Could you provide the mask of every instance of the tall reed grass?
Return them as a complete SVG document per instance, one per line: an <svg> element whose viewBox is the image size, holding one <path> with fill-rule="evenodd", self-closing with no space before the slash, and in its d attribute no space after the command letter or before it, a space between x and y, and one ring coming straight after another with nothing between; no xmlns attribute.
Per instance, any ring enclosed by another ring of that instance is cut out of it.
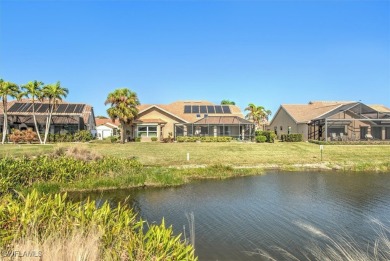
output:
<svg viewBox="0 0 390 261"><path fill-rule="evenodd" d="M67 194L46 195L33 191L25 197L21 195L17 198L11 196L10 194L0 197L0 249L19 251L35 249L42 252L42 260L141 260L196 260L193 247L184 243L181 239L181 235L173 236L172 227L165 227L164 219L160 225L149 225L144 221L136 217L132 210L120 205L114 209L110 208L109 203L104 203L99 209L93 200L82 203L73 203L67 200Z"/></svg>

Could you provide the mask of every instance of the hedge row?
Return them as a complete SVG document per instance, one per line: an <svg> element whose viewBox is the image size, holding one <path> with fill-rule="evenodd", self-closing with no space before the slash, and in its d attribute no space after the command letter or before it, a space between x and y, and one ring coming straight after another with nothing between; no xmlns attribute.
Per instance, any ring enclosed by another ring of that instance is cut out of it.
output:
<svg viewBox="0 0 390 261"><path fill-rule="evenodd" d="M211 137L194 137L184 136L180 136L176 138L177 143L178 142L195 142L199 141L204 142L228 142L232 141L232 137L223 136Z"/></svg>
<svg viewBox="0 0 390 261"><path fill-rule="evenodd" d="M284 142L302 142L303 140L303 135L301 134L294 133L292 134L282 134L281 137L281 141Z"/></svg>

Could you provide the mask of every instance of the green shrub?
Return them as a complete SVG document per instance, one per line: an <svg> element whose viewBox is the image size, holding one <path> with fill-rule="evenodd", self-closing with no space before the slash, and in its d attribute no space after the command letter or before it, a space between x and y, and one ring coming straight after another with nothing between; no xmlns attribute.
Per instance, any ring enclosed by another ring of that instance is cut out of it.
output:
<svg viewBox="0 0 390 261"><path fill-rule="evenodd" d="M302 142L303 140L303 135L301 134L282 134L281 137L281 141L284 142Z"/></svg>
<svg viewBox="0 0 390 261"><path fill-rule="evenodd" d="M267 137L263 135L260 135L256 136L256 142L259 143L263 143L267 141Z"/></svg>
<svg viewBox="0 0 390 261"><path fill-rule="evenodd" d="M155 142L159 139L157 137L151 137L151 141Z"/></svg>
<svg viewBox="0 0 390 261"><path fill-rule="evenodd" d="M75 141L86 142L90 141L94 138L93 137L90 131L86 130L79 130L81 131L77 131L74 135L74 139Z"/></svg>
<svg viewBox="0 0 390 261"><path fill-rule="evenodd" d="M273 132L275 131L263 131L259 130L255 132L255 135L258 136L266 136L266 142L274 143L274 142L277 137L277 135Z"/></svg>
<svg viewBox="0 0 390 261"><path fill-rule="evenodd" d="M135 142L141 142L141 137L136 137L135 140Z"/></svg>
<svg viewBox="0 0 390 261"><path fill-rule="evenodd" d="M118 137L116 136L111 136L110 139L111 143L115 143L118 142Z"/></svg>

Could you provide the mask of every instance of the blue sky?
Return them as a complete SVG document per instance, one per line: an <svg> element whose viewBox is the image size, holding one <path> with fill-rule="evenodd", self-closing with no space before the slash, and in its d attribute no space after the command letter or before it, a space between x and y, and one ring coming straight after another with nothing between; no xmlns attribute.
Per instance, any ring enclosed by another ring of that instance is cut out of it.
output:
<svg viewBox="0 0 390 261"><path fill-rule="evenodd" d="M46 1L19 1L0 1L0 78L20 84L37 79L49 84L60 80L70 91L67 101L84 102L94 106L95 114L105 114L104 100L109 92L119 87L127 87L136 92L142 103L169 103L177 100L202 99L218 103L223 99L234 100L242 109L249 103L261 105L275 112L281 103L306 103L311 100L359 100L368 104L384 104L390 107L390 1Z"/></svg>

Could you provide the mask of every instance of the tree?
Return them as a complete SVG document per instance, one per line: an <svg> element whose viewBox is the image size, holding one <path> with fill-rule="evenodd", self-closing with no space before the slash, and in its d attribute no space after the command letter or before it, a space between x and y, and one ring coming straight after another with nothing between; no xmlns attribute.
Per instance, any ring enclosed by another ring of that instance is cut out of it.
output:
<svg viewBox="0 0 390 261"><path fill-rule="evenodd" d="M120 88L122 89L117 89L110 93L109 93L105 102L105 105L110 104L111 107L107 110L108 115L113 121L117 119L119 120L120 126L121 143L125 143L125 130L127 125L131 124L132 121L137 117L138 113L137 105L141 104L140 103L136 93L126 88Z"/></svg>
<svg viewBox="0 0 390 261"><path fill-rule="evenodd" d="M26 84L22 86L23 91L24 89L23 95L29 98L31 98L32 102L32 110L34 123L36 132L40 142L42 145L42 140L38 127L35 112L35 99L39 99L42 95L42 90L43 82L38 81L34 80L36 81L31 81Z"/></svg>
<svg viewBox="0 0 390 261"><path fill-rule="evenodd" d="M221 105L235 105L235 102L234 101L230 101L230 100L225 99L221 101Z"/></svg>
<svg viewBox="0 0 390 261"><path fill-rule="evenodd" d="M3 129L2 144L4 144L8 130L8 117L7 112L8 108L8 97L12 97L15 98L19 95L20 91L19 87L17 84L7 81L2 80L4 79L0 79L0 99L2 100L3 106L3 114L4 116Z"/></svg>
<svg viewBox="0 0 390 261"><path fill-rule="evenodd" d="M59 100L63 101L62 100L62 98L66 98L69 91L67 88L63 87L62 88L59 80L56 84L52 84L46 85L42 88L42 94L41 98L45 98L48 99L49 108L48 109L49 114L46 121L45 134L43 143L46 144L50 128L50 127L52 116L54 109L57 105Z"/></svg>
<svg viewBox="0 0 390 261"><path fill-rule="evenodd" d="M255 123L256 127L256 129L259 129L260 127L260 123L261 123L265 124L266 120L268 120L269 115L271 115L271 111L269 110L264 110L266 109L262 106L256 106L255 104L251 103L250 103L246 109L245 107L245 111L249 111L249 112L246 116L246 118L251 120Z"/></svg>

